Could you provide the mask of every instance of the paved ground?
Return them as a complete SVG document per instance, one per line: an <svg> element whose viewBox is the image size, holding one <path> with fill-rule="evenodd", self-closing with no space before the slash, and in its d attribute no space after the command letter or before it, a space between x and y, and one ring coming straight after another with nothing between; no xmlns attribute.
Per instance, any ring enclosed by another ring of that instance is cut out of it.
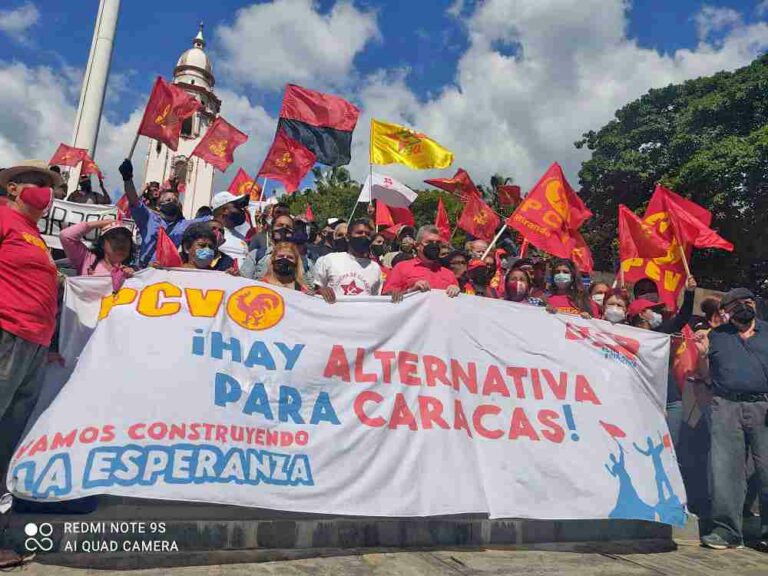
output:
<svg viewBox="0 0 768 576"><path fill-rule="evenodd" d="M572 576L656 576L661 575L732 576L765 576L768 572L768 554L749 549L717 552L702 549L695 540L677 541L677 549L669 552L643 553L635 551L631 544L594 547L587 545L579 546L570 551L498 549L488 550L459 550L400 552L384 552L272 562L235 564L137 570L130 572L138 576L170 575L175 576L260 576L264 575L297 576L436 576L440 575L475 576L511 574L524 574L534 576L567 575ZM112 570L86 570L34 563L10 572L27 576L75 576L90 574L102 576L126 573ZM220 561L233 561L232 553L226 553L229 557ZM217 561L215 555L208 560Z"/></svg>

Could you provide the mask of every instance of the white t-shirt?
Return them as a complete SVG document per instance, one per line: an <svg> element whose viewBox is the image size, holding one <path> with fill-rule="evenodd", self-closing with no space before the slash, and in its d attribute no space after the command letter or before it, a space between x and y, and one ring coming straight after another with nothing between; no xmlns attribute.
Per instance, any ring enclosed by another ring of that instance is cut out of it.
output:
<svg viewBox="0 0 768 576"><path fill-rule="evenodd" d="M374 295L378 295L381 287L381 268L377 263L368 258L357 258L347 252L338 252L328 254L318 259L313 270L313 279L316 286L328 287L332 288L337 296Z"/></svg>
<svg viewBox="0 0 768 576"><path fill-rule="evenodd" d="M230 229L224 228L224 243L219 247L219 251L227 255L236 260L239 267L241 267L249 252L247 243L244 238L249 229L249 225L245 223L237 228Z"/></svg>

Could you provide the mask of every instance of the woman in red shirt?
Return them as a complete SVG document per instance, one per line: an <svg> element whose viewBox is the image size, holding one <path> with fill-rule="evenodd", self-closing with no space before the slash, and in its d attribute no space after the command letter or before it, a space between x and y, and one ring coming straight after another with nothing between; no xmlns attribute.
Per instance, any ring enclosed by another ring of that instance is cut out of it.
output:
<svg viewBox="0 0 768 576"><path fill-rule="evenodd" d="M581 276L579 270L571 260L565 259L557 259L552 264L552 283L551 294L548 299L546 308L549 313L562 313L579 315L585 318L599 317L599 309L596 303L589 297L580 280Z"/></svg>

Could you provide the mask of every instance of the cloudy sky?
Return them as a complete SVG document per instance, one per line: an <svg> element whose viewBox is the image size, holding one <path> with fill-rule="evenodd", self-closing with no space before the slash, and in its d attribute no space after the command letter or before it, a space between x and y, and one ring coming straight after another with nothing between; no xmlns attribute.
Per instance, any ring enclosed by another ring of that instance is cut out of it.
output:
<svg viewBox="0 0 768 576"><path fill-rule="evenodd" d="M602 127L620 107L652 88L743 66L768 49L768 1L625 0L275 0L269 1L123 0L96 158L113 190L119 183L116 166L129 148L155 75L171 76L178 55L191 45L199 21L203 20L224 117L251 136L247 145L239 149L229 173L217 177L217 187L224 189L239 165L257 171L273 136L283 87L287 81L348 97L363 110L353 141L352 175L361 180L367 172L368 123L371 117L407 124L424 131L457 154L452 169L427 172L388 166L379 170L414 183L464 167L480 182L496 172L512 176L527 190L552 161L560 161L573 185L586 152L572 146L584 131ZM60 141L70 143L82 72L87 59L98 0L4 0L0 5L0 85L3 111L0 115L0 166L9 166L22 158L49 158Z"/></svg>

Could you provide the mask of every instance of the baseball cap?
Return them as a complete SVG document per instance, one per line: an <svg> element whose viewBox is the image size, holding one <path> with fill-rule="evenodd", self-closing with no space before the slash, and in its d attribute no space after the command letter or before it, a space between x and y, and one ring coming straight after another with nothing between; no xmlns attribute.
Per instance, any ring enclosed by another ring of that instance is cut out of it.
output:
<svg viewBox="0 0 768 576"><path fill-rule="evenodd" d="M662 307L665 305L661 302L655 302L645 299L636 299L630 304L628 309L627 316L631 318L636 316L648 309Z"/></svg>
<svg viewBox="0 0 768 576"><path fill-rule="evenodd" d="M724 295L721 301L721 307L724 308L733 303L739 300L743 300L750 299L754 300L755 298L754 294L748 289L741 287L732 289Z"/></svg>
<svg viewBox="0 0 768 576"><path fill-rule="evenodd" d="M226 191L222 191L213 196L211 203L212 210L215 210L229 203L238 203L243 205L243 207L248 205L250 199L248 195L236 195Z"/></svg>

